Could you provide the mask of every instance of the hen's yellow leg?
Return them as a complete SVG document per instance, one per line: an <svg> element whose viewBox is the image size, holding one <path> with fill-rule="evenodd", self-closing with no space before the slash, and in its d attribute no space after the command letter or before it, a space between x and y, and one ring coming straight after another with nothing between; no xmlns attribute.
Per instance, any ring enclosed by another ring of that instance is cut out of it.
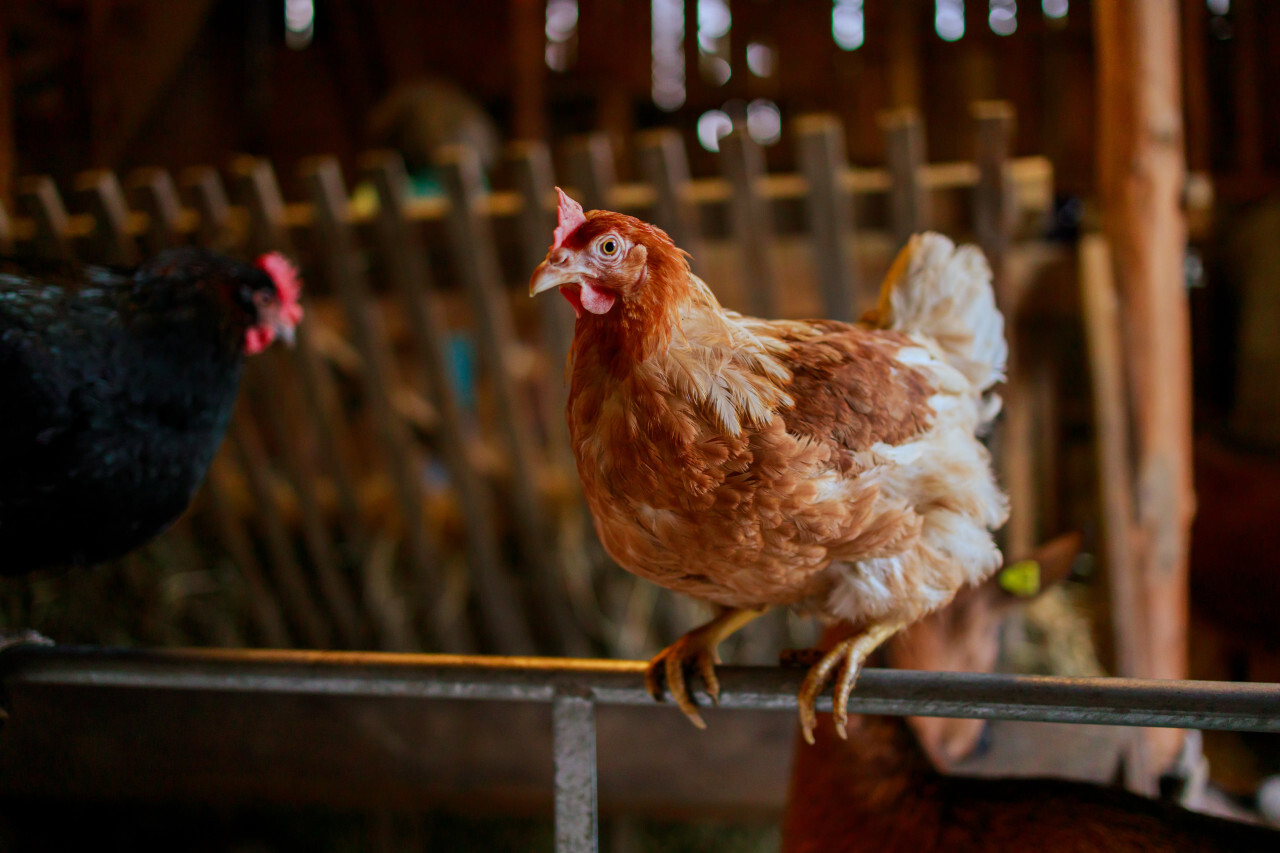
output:
<svg viewBox="0 0 1280 853"><path fill-rule="evenodd" d="M848 698L865 660L883 642L905 627L905 623L886 623L874 625L838 643L811 667L801 687L798 698L800 719L805 740L811 745L815 742L813 733L816 726L816 702L835 669L839 668L833 692L833 722L842 740L847 737L846 731Z"/></svg>
<svg viewBox="0 0 1280 853"><path fill-rule="evenodd" d="M652 659L646 672L646 687L655 700L663 701L663 682L678 706L699 729L707 728L689 692L684 671L686 664L694 665L714 703L719 701L719 686L714 667L720 660L717 653L718 644L737 630L765 613L766 609L727 609L709 622L687 633Z"/></svg>

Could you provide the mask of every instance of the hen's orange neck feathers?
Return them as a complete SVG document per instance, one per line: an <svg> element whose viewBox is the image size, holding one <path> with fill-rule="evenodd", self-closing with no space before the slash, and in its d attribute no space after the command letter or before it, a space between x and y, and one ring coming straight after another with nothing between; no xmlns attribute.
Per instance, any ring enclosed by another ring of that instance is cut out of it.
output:
<svg viewBox="0 0 1280 853"><path fill-rule="evenodd" d="M645 361L666 348L679 326L681 308L692 300L699 301L712 297L704 287L699 287L692 277L687 254L676 246L663 230L627 215L606 211L591 211L582 225L564 239L563 245L571 250L582 250L601 234L612 232L620 234L633 243L632 254L639 254L638 262L623 268L617 280L605 279L603 284L617 290L621 297L614 309L604 314L583 313L577 322L574 349L575 355L589 348L612 372L625 371L629 365Z"/></svg>

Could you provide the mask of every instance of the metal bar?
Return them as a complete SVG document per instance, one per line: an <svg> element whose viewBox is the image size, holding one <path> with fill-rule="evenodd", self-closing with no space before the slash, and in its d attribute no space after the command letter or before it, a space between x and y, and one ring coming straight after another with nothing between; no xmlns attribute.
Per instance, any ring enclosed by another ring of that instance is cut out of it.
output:
<svg viewBox="0 0 1280 853"><path fill-rule="evenodd" d="M584 689L599 704L648 705L653 701L643 686L646 662L557 658L216 649L135 650L66 646L12 649L0 657L0 679L6 687L49 685L117 687L301 695L386 696L414 698L552 702L558 690ZM1280 684L974 674L867 668L850 698L850 711L858 713L1275 732L1280 732ZM794 711L804 669L726 666L717 669L721 684L721 708ZM830 710L830 699L820 699L819 710Z"/></svg>
<svg viewBox="0 0 1280 853"><path fill-rule="evenodd" d="M553 745L555 772L555 837L557 853L595 853L598 848L596 732L594 703L588 691L560 691L553 700Z"/></svg>

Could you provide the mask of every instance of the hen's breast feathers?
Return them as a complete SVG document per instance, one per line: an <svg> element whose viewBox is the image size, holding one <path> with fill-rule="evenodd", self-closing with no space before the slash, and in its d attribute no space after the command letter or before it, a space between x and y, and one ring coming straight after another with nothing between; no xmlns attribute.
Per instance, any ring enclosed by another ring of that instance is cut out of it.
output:
<svg viewBox="0 0 1280 853"><path fill-rule="evenodd" d="M729 606L809 603L820 609L839 577L823 571L833 560L852 561L902 554L920 535L922 518L912 490L899 481L927 452L921 443L956 426L972 435L976 394L963 375L933 354L929 344L902 333L832 322L765 322L724 312L714 305L693 305L684 312L680 329L665 352L639 365L625 381L611 383L582 362L575 373L571 420L584 486L605 545L624 567L669 587Z"/></svg>

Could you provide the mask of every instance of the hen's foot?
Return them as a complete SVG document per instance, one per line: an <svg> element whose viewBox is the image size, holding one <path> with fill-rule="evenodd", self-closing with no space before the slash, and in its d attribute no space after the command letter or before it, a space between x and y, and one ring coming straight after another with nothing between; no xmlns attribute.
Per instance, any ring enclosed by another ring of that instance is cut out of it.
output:
<svg viewBox="0 0 1280 853"><path fill-rule="evenodd" d="M646 672L646 688L656 701L663 701L664 685L678 706L699 729L706 728L691 694L685 672L686 667L694 668L701 678L712 701L718 703L720 690L714 667L720 661L716 650L719 643L744 625L763 614L764 609L756 610L727 610L708 623L687 633L652 659Z"/></svg>
<svg viewBox="0 0 1280 853"><path fill-rule="evenodd" d="M849 696L866 658L882 643L902 628L903 624L891 623L873 626L838 643L811 667L801 687L798 698L800 720L805 740L811 745L815 742L814 735L816 724L816 701L835 671L836 675L833 691L833 723L842 740L847 738L846 728Z"/></svg>

